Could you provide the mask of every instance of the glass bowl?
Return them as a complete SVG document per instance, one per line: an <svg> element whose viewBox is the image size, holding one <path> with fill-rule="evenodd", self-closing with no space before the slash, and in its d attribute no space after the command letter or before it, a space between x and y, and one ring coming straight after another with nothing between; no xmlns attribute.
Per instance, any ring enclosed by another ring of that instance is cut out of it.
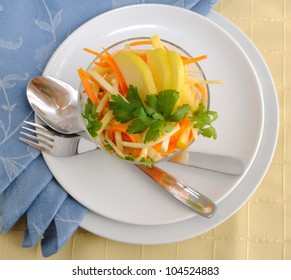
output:
<svg viewBox="0 0 291 280"><path fill-rule="evenodd" d="M170 159L170 158L178 155L182 151L189 147L193 143L200 133L198 129L196 129L196 132L192 141L188 143L187 147L182 149L176 148L172 153L168 154L164 154L162 157L155 160L151 160L147 161L140 157L135 159L131 156L122 157L116 153L114 149L113 150L103 136L94 137L89 133L88 129L84 129L87 133L89 139L97 144L98 148L99 147L107 153L116 158L128 161L129 162L138 164L143 163L147 163L151 164L159 162ZM135 42L144 41L150 41L150 37L134 37L136 38L131 38L120 41L106 48L106 49L111 55L118 51L130 48L134 48L136 50L141 50L152 49L151 45L144 44L140 45L135 45ZM192 58L191 54L185 50L181 47L174 43L161 39L162 42L166 49L175 51L184 57L188 58ZM206 81L206 77L201 67L197 62L193 62L187 65L194 71L189 74L188 72L189 76L198 78L200 80ZM79 113L83 116L88 98L88 95L83 93L84 89L82 82L79 89ZM210 101L209 88L207 83L201 83L200 86L202 86L204 90L206 96L204 102L207 109L209 108ZM86 72L96 66L96 62L100 62L100 58L96 56L87 68ZM87 119L82 117L84 123L84 127L86 128L88 123ZM101 52L101 54L105 55L104 51Z"/></svg>

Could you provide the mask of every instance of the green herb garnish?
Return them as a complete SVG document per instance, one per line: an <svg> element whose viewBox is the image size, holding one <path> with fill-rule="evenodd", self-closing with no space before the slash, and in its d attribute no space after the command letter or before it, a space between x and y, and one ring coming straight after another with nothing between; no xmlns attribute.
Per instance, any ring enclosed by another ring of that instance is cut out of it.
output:
<svg viewBox="0 0 291 280"><path fill-rule="evenodd" d="M206 106L205 106L204 102L201 102L197 110L193 112L193 116L191 119L194 123L193 127L199 129L201 133L202 136L215 139L217 138L217 134L216 129L212 126L212 122L216 120L218 116L217 112L207 110Z"/></svg>
<svg viewBox="0 0 291 280"><path fill-rule="evenodd" d="M141 158L140 162L142 163L147 167L152 167L152 165L156 162L152 159L151 159L143 157L144 158Z"/></svg>
<svg viewBox="0 0 291 280"><path fill-rule="evenodd" d="M87 102L85 105L85 110L82 115L88 122L86 127L91 136L94 138L98 136L98 131L102 126L102 122L98 121L99 114L96 110L97 108L97 104L93 104L89 98L88 98Z"/></svg>
<svg viewBox="0 0 291 280"><path fill-rule="evenodd" d="M150 141L154 141L160 137L161 133L167 133L171 131L174 126L173 122L178 122L185 118L186 114L190 111L190 107L188 104L180 106L172 113L175 106L180 96L179 92L175 90L167 90L160 92L157 94L147 95L145 102L146 106L143 103L138 94L137 88L130 85L125 101L120 95L112 95L112 101L110 101L110 108L113 112L116 120L123 123L132 121L128 128L127 132L132 134L137 133L141 133L148 129L144 140L144 144Z"/></svg>
<svg viewBox="0 0 291 280"><path fill-rule="evenodd" d="M129 155L125 156L124 160L125 158L125 160L134 161L134 158L131 156L127 156Z"/></svg>

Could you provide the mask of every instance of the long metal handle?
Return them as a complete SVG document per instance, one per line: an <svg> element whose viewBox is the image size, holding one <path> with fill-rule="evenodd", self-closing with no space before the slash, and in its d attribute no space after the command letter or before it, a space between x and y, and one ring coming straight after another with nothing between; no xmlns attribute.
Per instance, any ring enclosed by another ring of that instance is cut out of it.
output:
<svg viewBox="0 0 291 280"><path fill-rule="evenodd" d="M150 177L158 184L164 189L183 203L200 215L204 217L212 217L216 209L215 203L197 191L193 189L170 174L159 168L155 165L149 168L143 165L135 165L144 172Z"/></svg>
<svg viewBox="0 0 291 280"><path fill-rule="evenodd" d="M245 169L244 164L239 158L225 155L215 154L211 154L195 152L186 151L180 153L176 156L168 160L171 162L200 168L209 170L226 174L236 175L240 175L244 173Z"/></svg>

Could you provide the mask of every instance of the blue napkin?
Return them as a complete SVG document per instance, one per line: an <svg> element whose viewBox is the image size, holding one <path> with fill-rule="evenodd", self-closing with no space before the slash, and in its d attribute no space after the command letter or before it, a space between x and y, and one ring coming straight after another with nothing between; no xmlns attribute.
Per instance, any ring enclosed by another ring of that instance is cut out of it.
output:
<svg viewBox="0 0 291 280"><path fill-rule="evenodd" d="M67 194L53 177L46 165L40 152L30 147L18 140L20 128L24 120L32 120L34 114L26 98L26 86L29 80L35 76L40 75L49 59L61 42L76 28L91 18L111 9L133 4L156 3L175 5L206 15L219 0L164 0L158 1L136 0L114 0L110 1L96 0L73 1L69 0L31 0L27 1L19 0L1 0L0 5L0 157L0 231L4 233L10 230L20 217L26 215L27 228L24 235L23 247L32 247L41 239L42 252L45 257L53 255L61 249L78 227L88 210Z"/></svg>

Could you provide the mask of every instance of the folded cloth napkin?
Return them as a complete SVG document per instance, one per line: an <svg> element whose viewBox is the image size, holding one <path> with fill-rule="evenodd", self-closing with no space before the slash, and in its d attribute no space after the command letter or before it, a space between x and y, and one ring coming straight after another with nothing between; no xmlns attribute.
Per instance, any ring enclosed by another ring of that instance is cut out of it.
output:
<svg viewBox="0 0 291 280"><path fill-rule="evenodd" d="M174 5L190 9L203 15L208 13L219 0L164 0L158 1L136 0L114 0L110 1L96 0L73 1L69 0L31 0L27 1L19 0L1 0L0 6L0 127L0 231L4 233L10 230L22 215L26 215L27 229L24 234L23 247L32 247L41 239L42 256L51 256L60 250L78 227L88 210L67 194L53 177L46 165L40 152L26 145L18 140L20 127L23 121L33 119L33 112L26 99L26 84L33 77L41 74L47 62L60 43L76 28L91 18L111 9L133 4L156 3Z"/></svg>

